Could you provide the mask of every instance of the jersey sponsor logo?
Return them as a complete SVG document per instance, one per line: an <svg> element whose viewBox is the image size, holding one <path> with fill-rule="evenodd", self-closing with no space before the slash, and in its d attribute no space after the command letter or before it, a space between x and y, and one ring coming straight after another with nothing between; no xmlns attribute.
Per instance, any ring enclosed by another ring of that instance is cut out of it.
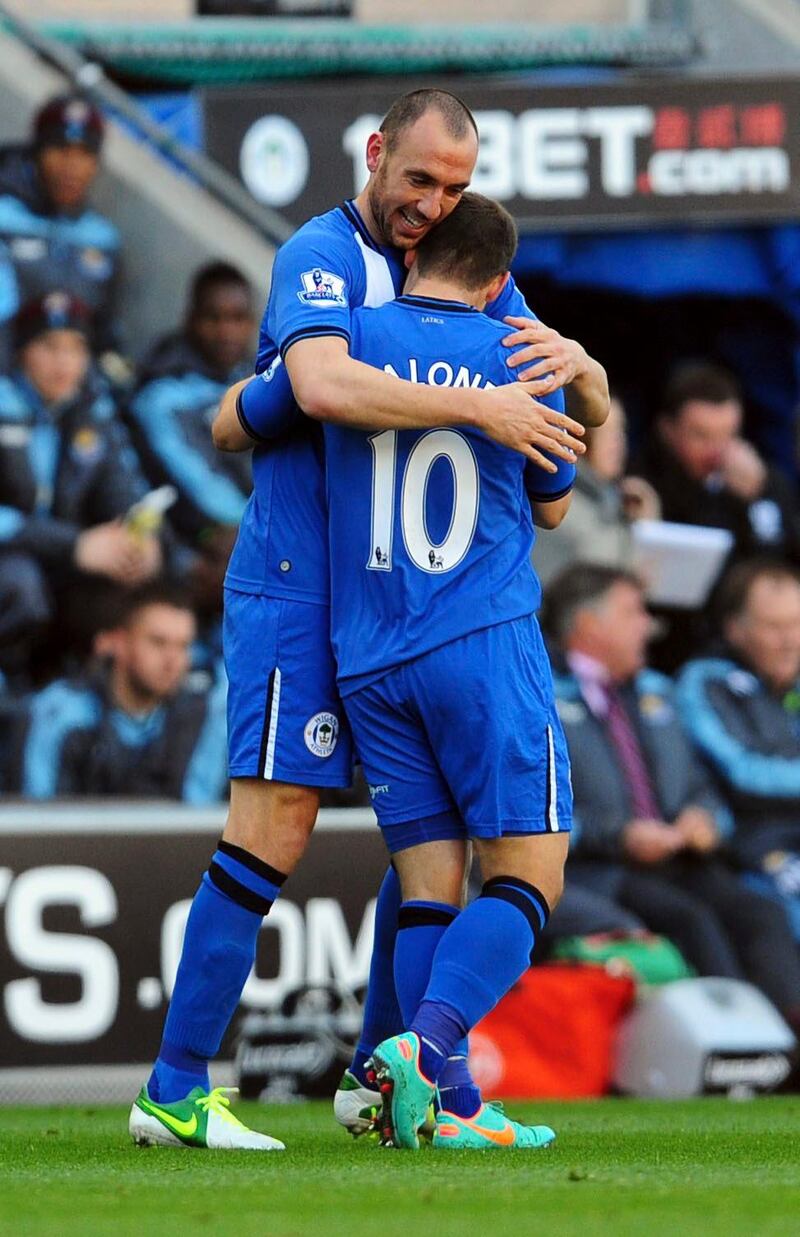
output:
<svg viewBox="0 0 800 1237"><path fill-rule="evenodd" d="M0 426L0 446L17 448L26 446L31 436L31 431L27 426L9 425Z"/></svg>
<svg viewBox="0 0 800 1237"><path fill-rule="evenodd" d="M332 713L323 711L316 714L307 722L304 731L304 739L307 749L316 756L322 759L328 758L334 751L338 740L339 726L338 718Z"/></svg>
<svg viewBox="0 0 800 1237"><path fill-rule="evenodd" d="M112 264L108 255L98 248L89 247L82 250L80 256L81 265L84 271L89 277L99 280L108 278L111 272Z"/></svg>
<svg viewBox="0 0 800 1237"><path fill-rule="evenodd" d="M377 797L383 795L388 794L390 789L389 785L385 783L381 784L368 784L368 789L370 796L373 800Z"/></svg>
<svg viewBox="0 0 800 1237"><path fill-rule="evenodd" d="M734 669L727 675L727 684L730 690L735 694L739 696L747 696L755 694L758 688L758 680L752 674L747 671L739 669Z"/></svg>
<svg viewBox="0 0 800 1237"><path fill-rule="evenodd" d="M297 293L298 297L304 304L324 307L335 306L346 306L347 299L344 293L345 283L344 279L332 273L317 267L301 274L301 281L303 290Z"/></svg>
<svg viewBox="0 0 800 1237"><path fill-rule="evenodd" d="M13 259L20 262L34 262L42 260L47 252L47 241L34 237L16 237L9 242L9 246Z"/></svg>
<svg viewBox="0 0 800 1237"><path fill-rule="evenodd" d="M71 441L71 455L82 463L88 463L98 458L102 452L103 444L101 439L95 430L87 427L78 430L74 435Z"/></svg>
<svg viewBox="0 0 800 1237"><path fill-rule="evenodd" d="M670 702L663 696L656 693L644 693L639 699L639 708L641 713L649 722L658 723L665 723L673 718L674 711Z"/></svg>

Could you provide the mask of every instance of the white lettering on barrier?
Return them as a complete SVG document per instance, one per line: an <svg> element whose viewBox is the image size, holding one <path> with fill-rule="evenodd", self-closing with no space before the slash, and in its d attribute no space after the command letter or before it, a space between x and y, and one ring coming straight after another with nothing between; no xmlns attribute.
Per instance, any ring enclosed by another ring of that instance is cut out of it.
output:
<svg viewBox="0 0 800 1237"><path fill-rule="evenodd" d="M67 1004L44 1001L39 979L30 976L7 983L3 998L9 1024L20 1037L37 1042L85 1042L97 1039L112 1026L118 1008L119 974L116 956L108 944L92 936L45 931L42 921L45 908L54 905L77 906L81 923L86 929L114 923L117 913L117 900L113 887L103 874L91 868L75 866L56 866L30 869L12 883L6 906L6 935L10 951L18 965L49 973L78 974L83 987L79 1000Z"/></svg>
<svg viewBox="0 0 800 1237"><path fill-rule="evenodd" d="M0 867L0 904L6 897L5 928L10 953L18 966L50 974L78 975L83 989L78 1000L69 1003L46 1001L40 980L33 975L9 981L2 996L9 1025L20 1038L43 1043L80 1043L98 1039L112 1027L119 1008L119 967L114 951L106 942L87 934L46 931L42 920L48 906L77 906L82 927L90 929L113 923L117 916L117 897L107 877L93 868L66 865L30 869L14 880L12 870ZM278 973L272 978L263 978L253 969L245 986L241 1002L248 1008L263 1008L282 998L289 990L305 983L335 983L351 989L367 981L372 946L375 900L367 904L354 943L337 898L313 898L304 910L286 899L277 900L261 930L278 932ZM172 994L191 902L187 899L172 904L166 911L160 929L161 979L165 1000Z"/></svg>
<svg viewBox="0 0 800 1237"><path fill-rule="evenodd" d="M367 981L373 940L375 898L367 904L355 944L351 941L340 903L334 898L313 898L306 905L307 947L307 982L311 984L333 982L351 990Z"/></svg>
<svg viewBox="0 0 800 1237"><path fill-rule="evenodd" d="M470 188L504 202L519 196L535 201L563 201L583 199L590 193L590 143L597 142L600 184L607 197L625 199L637 193L636 142L654 132L655 112L650 106L633 104L587 108L559 107L529 109L518 115L500 108L474 113L482 142ZM642 190L660 196L760 193L784 193L791 187L791 167L788 153L780 147L745 147L730 149L665 149L650 154ZM366 182L365 145L370 134L376 130L381 118L368 113L355 119L342 136L343 150L353 161L354 193L359 193Z"/></svg>

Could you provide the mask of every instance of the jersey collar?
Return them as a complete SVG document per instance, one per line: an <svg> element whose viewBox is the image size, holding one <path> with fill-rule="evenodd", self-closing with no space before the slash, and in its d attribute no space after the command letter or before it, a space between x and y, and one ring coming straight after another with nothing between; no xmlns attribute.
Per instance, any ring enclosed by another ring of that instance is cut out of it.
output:
<svg viewBox="0 0 800 1237"><path fill-rule="evenodd" d="M347 200L341 204L339 208L361 237L366 246L377 252L382 253L383 251L381 247L373 238L369 232L359 211L355 204L355 200Z"/></svg>
<svg viewBox="0 0 800 1237"><path fill-rule="evenodd" d="M473 314L479 312L475 307L460 301L404 294L397 298L397 302L415 307L442 311L440 312Z"/></svg>

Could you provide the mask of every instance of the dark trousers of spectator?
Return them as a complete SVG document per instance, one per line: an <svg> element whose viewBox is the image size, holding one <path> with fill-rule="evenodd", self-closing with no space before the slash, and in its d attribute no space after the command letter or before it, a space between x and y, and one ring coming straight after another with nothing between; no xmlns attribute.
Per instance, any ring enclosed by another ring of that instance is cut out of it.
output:
<svg viewBox="0 0 800 1237"><path fill-rule="evenodd" d="M763 991L778 1009L795 1021L800 1017L800 953L796 946L783 908L772 900L748 889L734 873L716 859L686 858L651 869L640 868L626 869L616 900L640 917L652 931L670 937L701 976L715 976L749 980Z"/></svg>

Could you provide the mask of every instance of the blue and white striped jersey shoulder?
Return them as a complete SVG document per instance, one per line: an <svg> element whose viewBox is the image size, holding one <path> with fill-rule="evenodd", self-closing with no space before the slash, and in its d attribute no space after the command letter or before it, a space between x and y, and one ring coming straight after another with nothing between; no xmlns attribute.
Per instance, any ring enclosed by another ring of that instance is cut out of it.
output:
<svg viewBox="0 0 800 1237"><path fill-rule="evenodd" d="M353 202L348 202L308 222L279 250L273 269L271 291L260 334L256 373L263 373L298 340L334 336L350 341L352 310L365 305L377 306L393 299L401 289L406 270L399 252L379 246L371 238ZM253 493L241 522L240 534L229 565L226 583L236 590L326 604L329 597L327 526L320 430L307 421L297 432L253 453Z"/></svg>
<svg viewBox="0 0 800 1237"><path fill-rule="evenodd" d="M350 341L350 310L363 306L378 306L395 297L401 291L406 269L397 250L378 245L371 237L354 203L346 202L321 216L317 216L301 227L278 252L273 270L272 287L260 341L257 372L263 372L278 350L283 355L293 343L302 338L336 335Z"/></svg>

